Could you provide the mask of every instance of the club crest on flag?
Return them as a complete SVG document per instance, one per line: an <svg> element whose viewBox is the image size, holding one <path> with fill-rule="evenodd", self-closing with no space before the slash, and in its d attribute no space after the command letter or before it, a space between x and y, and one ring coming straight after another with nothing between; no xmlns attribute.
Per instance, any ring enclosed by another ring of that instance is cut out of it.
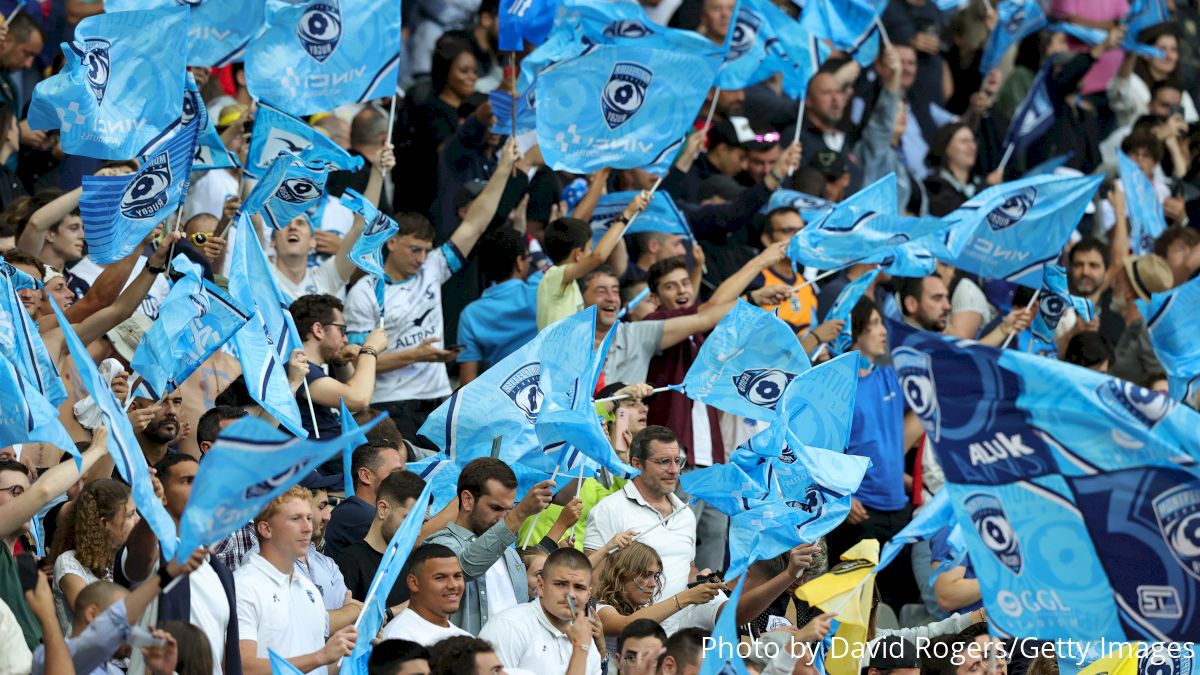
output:
<svg viewBox="0 0 1200 675"><path fill-rule="evenodd" d="M1018 540L1000 501L995 496L985 493L974 493L965 498L964 503L971 520L982 541L1000 562L1017 574L1021 573L1023 566L1023 559Z"/></svg>
<svg viewBox="0 0 1200 675"><path fill-rule="evenodd" d="M83 63L87 69L86 76L88 84L96 98L98 103L102 103L108 82L110 70L110 52L111 44L108 40L101 38L87 38L82 41L83 48L80 54Z"/></svg>
<svg viewBox="0 0 1200 675"><path fill-rule="evenodd" d="M361 237L369 237L379 233L385 230L389 227L389 220L381 211L364 227Z"/></svg>
<svg viewBox="0 0 1200 675"><path fill-rule="evenodd" d="M1112 411L1124 415L1130 415L1148 427L1153 426L1171 412L1175 404L1170 398L1164 395L1131 383L1112 378L1100 385L1096 392L1100 401Z"/></svg>
<svg viewBox="0 0 1200 675"><path fill-rule="evenodd" d="M189 87L184 90L182 112L180 120L180 127L187 127L196 117L197 111L200 107L198 100L199 92Z"/></svg>
<svg viewBox="0 0 1200 675"><path fill-rule="evenodd" d="M1039 313L1042 314L1048 325L1057 326L1067 307L1067 303L1065 299L1055 294L1048 293L1041 298L1039 306Z"/></svg>
<svg viewBox="0 0 1200 675"><path fill-rule="evenodd" d="M993 210L987 215L986 220L990 228L994 231L1004 230L1017 224L1035 204L1038 192L1035 187L1029 186L1008 197L1002 205Z"/></svg>
<svg viewBox="0 0 1200 675"><path fill-rule="evenodd" d="M540 376L540 362L531 362L522 366L514 372L499 385L501 389L523 413L531 424L535 421L541 409L543 394L539 386Z"/></svg>
<svg viewBox="0 0 1200 675"><path fill-rule="evenodd" d="M926 431L934 442L940 441L941 416L937 398L937 392L932 371L932 362L929 355L909 347L899 347L893 350L893 361L906 402L921 421Z"/></svg>
<svg viewBox="0 0 1200 675"><path fill-rule="evenodd" d="M1026 20L1027 13L1023 3L1011 15L1007 21L1005 29L1010 33L1019 33Z"/></svg>
<svg viewBox="0 0 1200 675"><path fill-rule="evenodd" d="M276 197L285 202L296 204L303 204L317 199L321 193L320 187L314 182L307 178L300 177L287 179L282 182L276 192Z"/></svg>
<svg viewBox="0 0 1200 675"><path fill-rule="evenodd" d="M602 35L612 38L642 38L652 33L641 21L633 20L620 20L610 23L604 30Z"/></svg>
<svg viewBox="0 0 1200 675"><path fill-rule="evenodd" d="M785 445L781 450L779 458L780 462L786 464L792 464L796 462L797 458L795 453L790 446Z"/></svg>
<svg viewBox="0 0 1200 675"><path fill-rule="evenodd" d="M210 307L210 301L207 295L192 295L188 296L188 300L196 307L196 319L201 318L208 314Z"/></svg>
<svg viewBox="0 0 1200 675"><path fill-rule="evenodd" d="M761 24L761 18L753 12L742 9L738 12L729 46L727 61L735 60L749 51L755 45Z"/></svg>
<svg viewBox="0 0 1200 675"><path fill-rule="evenodd" d="M1155 516L1162 536L1172 554L1187 573L1196 579L1200 579L1200 481L1194 481L1173 487L1159 495L1152 502Z"/></svg>
<svg viewBox="0 0 1200 675"><path fill-rule="evenodd" d="M342 36L342 20L337 0L321 0L305 10L298 23L296 31L301 44L310 56L319 63L326 61L336 50Z"/></svg>
<svg viewBox="0 0 1200 675"><path fill-rule="evenodd" d="M839 499L843 496L832 490L816 483L812 483L807 487L803 500L791 500L784 502L790 507L799 509L815 517L819 517L826 503Z"/></svg>
<svg viewBox="0 0 1200 675"><path fill-rule="evenodd" d="M797 375L777 369L751 369L743 371L740 375L733 378L734 384L739 394L751 403L768 409L773 410L781 397L788 384Z"/></svg>
<svg viewBox="0 0 1200 675"><path fill-rule="evenodd" d="M131 181L122 195L119 205L121 215L129 219L146 219L152 217L167 204L169 197L167 192L172 183L169 152L165 151L150 159L140 170L137 177Z"/></svg>
<svg viewBox="0 0 1200 675"><path fill-rule="evenodd" d="M1151 645L1148 653L1139 658L1138 669L1138 675L1191 675L1195 672L1193 667L1194 657L1190 655L1193 650L1172 650L1167 643L1156 643Z"/></svg>
<svg viewBox="0 0 1200 675"><path fill-rule="evenodd" d="M251 486L244 491L244 499L249 500L268 494L277 487L288 482L293 477L305 467L308 460L293 465L276 475Z"/></svg>
<svg viewBox="0 0 1200 675"><path fill-rule="evenodd" d="M617 62L614 67L608 81L604 86L601 98L604 119L609 128L615 130L634 116L641 108L645 101L646 94L653 77L652 71L639 64L627 62Z"/></svg>

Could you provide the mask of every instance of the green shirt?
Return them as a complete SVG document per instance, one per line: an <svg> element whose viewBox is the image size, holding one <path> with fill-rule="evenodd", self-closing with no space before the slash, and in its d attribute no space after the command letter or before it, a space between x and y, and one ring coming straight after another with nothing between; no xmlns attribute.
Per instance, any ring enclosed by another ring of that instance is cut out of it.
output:
<svg viewBox="0 0 1200 675"><path fill-rule="evenodd" d="M614 478L612 487L607 487L593 478L586 478L579 493L583 506L580 518L573 530L575 548L582 551L586 526L587 514L600 500L622 489L626 481L624 479ZM530 517L522 525L517 542L524 542L531 526L536 522L531 545L535 545L549 533L555 521L562 512L563 506L552 504L545 509L540 518Z"/></svg>
<svg viewBox="0 0 1200 675"><path fill-rule="evenodd" d="M32 651L36 649L43 639L41 627L25 599L19 579L17 565L14 557L6 545L0 544L0 600L6 604L14 615L21 629L28 647Z"/></svg>

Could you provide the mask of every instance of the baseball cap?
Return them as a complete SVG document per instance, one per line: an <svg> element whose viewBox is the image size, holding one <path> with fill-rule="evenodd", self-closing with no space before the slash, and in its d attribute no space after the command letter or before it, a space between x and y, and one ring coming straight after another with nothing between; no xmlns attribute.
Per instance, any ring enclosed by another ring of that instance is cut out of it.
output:
<svg viewBox="0 0 1200 675"><path fill-rule="evenodd" d="M1124 265L1127 277L1134 292L1140 299L1148 301L1152 294L1169 290L1173 284L1173 274L1167 262L1157 255L1149 254L1126 259Z"/></svg>
<svg viewBox="0 0 1200 675"><path fill-rule="evenodd" d="M344 480L342 473L327 476L319 473L315 470L312 470L300 480L299 485L310 490L327 490L337 487L342 487Z"/></svg>

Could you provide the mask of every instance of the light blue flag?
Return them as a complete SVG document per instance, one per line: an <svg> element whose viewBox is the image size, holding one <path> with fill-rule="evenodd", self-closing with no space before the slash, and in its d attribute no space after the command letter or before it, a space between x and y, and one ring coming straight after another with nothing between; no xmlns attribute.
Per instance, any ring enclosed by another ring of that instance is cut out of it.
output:
<svg viewBox="0 0 1200 675"><path fill-rule="evenodd" d="M59 129L63 152L103 159L125 160L145 153L147 148L172 133L179 124L185 78L185 62L190 9L185 6L172 6L164 9L100 14L83 19L75 29L75 42L61 44L67 62L62 71L36 84L28 113L29 128L36 130Z"/></svg>
<svg viewBox="0 0 1200 675"><path fill-rule="evenodd" d="M363 229L351 250L349 256L354 264L368 274L379 279L387 278L383 266L382 250L384 245L398 230L397 223L377 209L373 204L357 191L347 188L340 199L341 204L361 217L365 223Z"/></svg>
<svg viewBox="0 0 1200 675"><path fill-rule="evenodd" d="M1118 163L1121 185L1124 191L1126 208L1129 218L1129 244L1135 256L1153 253L1155 239L1163 233L1167 226L1162 207L1153 185L1138 166L1122 151L1118 149Z"/></svg>
<svg viewBox="0 0 1200 675"><path fill-rule="evenodd" d="M361 433L359 425L344 403L344 399L339 398L341 431L343 438L347 439L342 454L342 464L345 495L354 495L354 477L352 467L352 455L356 448L368 442L365 435Z"/></svg>
<svg viewBox="0 0 1200 675"><path fill-rule="evenodd" d="M16 290L15 285L23 285L22 278L33 280L30 276L0 259L0 355L13 363L22 380L42 394L52 406L56 407L66 400L68 396L64 383L41 337L38 326L24 306Z"/></svg>
<svg viewBox="0 0 1200 675"><path fill-rule="evenodd" d="M304 478L307 474L356 439L344 435L327 439L313 440L293 437L267 422L251 416L242 418L220 432L218 440L205 455L196 477L189 500L180 521L180 546L176 560L182 562L195 547L213 545L252 520L268 503ZM386 417L386 413L371 420L357 432L364 434Z"/></svg>
<svg viewBox="0 0 1200 675"><path fill-rule="evenodd" d="M1094 306L1091 301L1069 293L1066 271L1062 266L1055 264L1047 264L1044 269L1038 312L1031 325L1031 331L1034 337L1043 342L1053 343L1055 331L1062 317L1068 308L1074 309L1080 321L1089 322L1094 318Z"/></svg>
<svg viewBox="0 0 1200 675"><path fill-rule="evenodd" d="M538 75L535 87L538 142L548 167L574 173L588 173L603 168L642 168L653 173L665 174L680 148L714 80L720 61L719 52L680 52L646 46L594 45L577 57L548 66Z"/></svg>
<svg viewBox="0 0 1200 675"><path fill-rule="evenodd" d="M196 139L196 129L185 129L175 135L133 174L113 176L84 175L80 208L89 255L96 263L109 264L121 260L138 248L146 235L180 207L186 198Z"/></svg>
<svg viewBox="0 0 1200 675"><path fill-rule="evenodd" d="M303 161L292 152L285 152L276 158L266 173L254 187L241 207L242 212L249 215L260 213L265 221L275 230L283 229L294 219L301 216L318 202L325 189L325 185L331 165L321 160Z"/></svg>
<svg viewBox="0 0 1200 675"><path fill-rule="evenodd" d="M431 500L430 509L431 513L438 513L452 501L457 499L458 495L457 487L462 465L449 458L444 454L439 454L407 464L407 470L420 476L431 488ZM522 466L518 463L511 465L515 472Z"/></svg>
<svg viewBox="0 0 1200 675"><path fill-rule="evenodd" d="M1123 50L1136 52L1140 33L1144 30L1167 21L1171 18L1167 8L1165 0L1132 0L1128 13L1119 22L1127 29L1121 46Z"/></svg>
<svg viewBox="0 0 1200 675"><path fill-rule="evenodd" d="M711 648L704 650L699 675L749 675L744 661L737 651L741 644L736 616L746 578L742 577L738 582L729 598L722 606L712 632Z"/></svg>
<svg viewBox="0 0 1200 675"><path fill-rule="evenodd" d="M850 510L851 496L847 494L837 499L828 499L820 503L811 511L786 503L780 498L776 498L768 503L730 516L729 541L730 564L725 573L727 578L743 574L754 562L775 557L799 545L811 543L828 533L844 521ZM808 494L807 489L800 494Z"/></svg>
<svg viewBox="0 0 1200 675"><path fill-rule="evenodd" d="M788 89L805 88L816 67L810 63L806 46L810 39L810 32L768 0L739 0L735 6L733 23L725 39L726 52L714 86L726 90L740 90L767 79L780 72L786 78L803 79L803 85L794 84Z"/></svg>
<svg viewBox="0 0 1200 675"><path fill-rule="evenodd" d="M488 94L488 99L491 104L494 121L491 129L493 133L506 136L513 134L513 95L509 92L501 89L497 89ZM516 134L520 135L536 131L536 117L531 102L533 90L528 90L523 94L516 95Z"/></svg>
<svg viewBox="0 0 1200 675"><path fill-rule="evenodd" d="M186 126L194 121L200 125L199 134L196 140L192 165L193 171L240 167L240 162L235 154L226 149L209 116L207 108L190 72L186 84L183 102L182 126Z"/></svg>
<svg viewBox="0 0 1200 675"><path fill-rule="evenodd" d="M428 483L389 542L364 598L362 611L357 622L358 638L352 653L347 659L350 675L367 675L367 663L374 645L373 641L383 624L387 609L386 600L417 542L421 527L426 519L432 493L432 484Z"/></svg>
<svg viewBox="0 0 1200 675"><path fill-rule="evenodd" d="M985 74L997 66L1007 50L1018 43L1027 36L1046 26L1049 21L1037 0L1001 0L997 7L999 19L985 46L979 70Z"/></svg>
<svg viewBox="0 0 1200 675"><path fill-rule="evenodd" d="M864 67L873 62L878 51L879 36L876 22L888 3L875 0L847 0L836 3L809 2L805 4L799 23L814 36L830 41L835 48L855 54L857 62Z"/></svg>
<svg viewBox="0 0 1200 675"><path fill-rule="evenodd" d="M301 671L272 649L268 649L268 653L270 662L272 675L301 675Z"/></svg>
<svg viewBox="0 0 1200 675"><path fill-rule="evenodd" d="M883 568L890 564L906 545L920 541L929 540L943 528L952 527L955 523L952 504L949 499L949 492L943 489L939 492L914 515L913 519L883 545L874 571L877 575Z"/></svg>
<svg viewBox="0 0 1200 675"><path fill-rule="evenodd" d="M179 253L173 261L173 270L183 275L175 282L160 306L158 318L144 334L130 363L153 399L158 400L178 387L249 320L249 315L218 287L202 279L201 269L186 256Z"/></svg>
<svg viewBox="0 0 1200 675"><path fill-rule="evenodd" d="M936 269L936 258L933 251L937 244L936 238L940 235L936 233L932 235L928 235L918 240L887 249L883 252L870 257L863 261L867 263L877 263L883 269L893 276L914 277L923 277L934 273Z"/></svg>
<svg viewBox="0 0 1200 675"><path fill-rule="evenodd" d="M752 478L737 463L724 463L696 469L680 475L680 489L691 497L691 502L702 501L724 514L733 515L768 503L772 496L769 489Z"/></svg>
<svg viewBox="0 0 1200 675"><path fill-rule="evenodd" d="M857 279L847 284L840 292L826 317L826 321L839 320L844 321L845 325L839 334L829 345L830 354L836 356L848 351L852 342L851 312L880 273L881 268L877 267L868 271Z"/></svg>
<svg viewBox="0 0 1200 675"><path fill-rule="evenodd" d="M1137 306L1147 325L1155 354L1168 373L1169 395L1176 400L1191 401L1200 387L1200 342L1197 338L1200 313L1200 280L1193 279L1183 285L1162 293L1153 294L1149 302L1138 300Z"/></svg>
<svg viewBox="0 0 1200 675"><path fill-rule="evenodd" d="M552 26L560 3L556 0L501 0L499 10L499 49L503 51L524 52L526 43L539 45L546 41Z"/></svg>
<svg viewBox="0 0 1200 675"><path fill-rule="evenodd" d="M187 66L217 67L241 60L245 48L254 34L261 28L264 18L264 2L247 3L237 0L107 0L104 10L108 13L168 8L184 4L191 6L191 20L188 32Z"/></svg>
<svg viewBox="0 0 1200 675"><path fill-rule="evenodd" d="M252 317L234 336L234 348L242 367L246 385L251 397L290 431L300 437L307 437L298 406L287 379L287 366L291 353L302 346L295 324L287 310L288 304L278 288L257 235L257 229L244 214L238 220L238 232L245 236L236 237L228 286L231 295Z"/></svg>
<svg viewBox="0 0 1200 675"><path fill-rule="evenodd" d="M247 177L257 179L263 175L281 153L290 152L298 155L305 161L323 160L332 164L335 170L355 171L362 167L364 160L360 157L352 156L319 131L293 116L265 102L259 101L244 172Z"/></svg>
<svg viewBox="0 0 1200 675"><path fill-rule="evenodd" d="M1050 87L1050 80L1053 63L1049 61L1038 73L1024 99L1015 111L1004 141L1006 147L1012 147L1011 153L1018 155L1043 137L1053 127L1057 111L1056 98Z"/></svg>
<svg viewBox="0 0 1200 675"><path fill-rule="evenodd" d="M0 358L0 447L37 442L45 442L71 454L75 459L77 469L81 467L81 455L59 419L57 409L35 388L26 384L13 363L6 358Z"/></svg>
<svg viewBox="0 0 1200 675"><path fill-rule="evenodd" d="M832 210L837 204L823 198L791 190L778 189L772 193L766 206L762 209L761 213L769 213L779 208L790 207L799 212L802 218L806 223L816 221Z"/></svg>
<svg viewBox="0 0 1200 675"><path fill-rule="evenodd" d="M124 409L107 383L100 374L96 364L55 302L50 302L72 360L75 364L79 377L77 382L96 404L108 431L107 446L120 476L130 487L135 505L159 541L164 555L171 558L176 554L176 525L156 494L146 460ZM185 559L192 549L188 549L184 555Z"/></svg>
<svg viewBox="0 0 1200 675"><path fill-rule="evenodd" d="M659 232L684 236L689 239L695 238L685 217L669 194L657 190L652 196L647 208L639 214L626 231L626 236L646 232ZM630 202L638 193L634 191L627 191L607 194L599 199L590 221L593 232L593 239L598 240L608 228L609 223L623 212Z"/></svg>
<svg viewBox="0 0 1200 675"><path fill-rule="evenodd" d="M1073 156L1074 152L1069 152L1064 154L1056 156L1046 160L1025 172L1025 177L1055 174L1058 168L1065 166Z"/></svg>
<svg viewBox="0 0 1200 675"><path fill-rule="evenodd" d="M939 255L939 259L962 270L989 278L1002 279L1035 288L1040 287L1043 266L1058 258L1102 180L1103 176L1060 177L1056 176L1036 176L993 186L978 194L945 219L952 225L946 236L946 247L952 256Z"/></svg>
<svg viewBox="0 0 1200 675"><path fill-rule="evenodd" d="M1087 27L1078 24L1067 22L1054 22L1049 25L1050 30L1063 33L1091 46L1101 44L1107 38L1107 31L1103 29ZM1121 46L1123 51L1151 58L1163 58L1162 51L1150 45L1132 40L1127 37Z"/></svg>
<svg viewBox="0 0 1200 675"><path fill-rule="evenodd" d="M0 271L9 277L14 290L18 291L25 290L41 290L45 287L43 283L20 269L7 262L0 255Z"/></svg>
<svg viewBox="0 0 1200 675"><path fill-rule="evenodd" d="M768 421L776 418L776 408L790 382L813 367L791 328L775 314L739 300L707 337L681 384L675 388L694 400L702 402L729 413L761 421Z"/></svg>
<svg viewBox="0 0 1200 675"><path fill-rule="evenodd" d="M853 422L853 413L858 383L858 351L851 351L819 365L799 375L786 385L771 427L748 440L744 446L755 454L765 457L780 457L785 445L821 448L841 452L847 447Z"/></svg>
<svg viewBox="0 0 1200 675"><path fill-rule="evenodd" d="M265 24L246 49L246 84L253 98L270 102L293 115L301 116L332 110L348 103L359 103L392 96L396 93L401 42L401 9L399 4L385 0L364 0L348 3L337 0L304 0L295 4L284 0L266 0Z"/></svg>

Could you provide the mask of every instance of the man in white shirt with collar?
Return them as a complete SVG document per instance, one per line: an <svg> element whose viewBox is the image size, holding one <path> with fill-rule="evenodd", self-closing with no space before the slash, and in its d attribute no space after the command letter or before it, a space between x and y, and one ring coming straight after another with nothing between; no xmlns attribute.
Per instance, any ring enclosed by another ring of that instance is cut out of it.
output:
<svg viewBox="0 0 1200 675"><path fill-rule="evenodd" d="M423 544L410 555L406 580L410 593L408 608L402 611L383 628L383 639L404 639L429 647L449 637L472 635L450 622L449 618L459 608L465 584L462 568L454 551L442 544Z"/></svg>
<svg viewBox="0 0 1200 675"><path fill-rule="evenodd" d="M495 615L484 627L479 636L492 644L505 667L537 673L565 673L569 675L598 675L607 656L601 653L603 646L599 621L587 605L590 598L592 567L587 557L574 548L561 548L548 555L537 583L540 597Z"/></svg>
<svg viewBox="0 0 1200 675"><path fill-rule="evenodd" d="M326 641L329 616L322 601L320 590L295 568L295 560L306 553L313 530L309 490L295 485L269 503L253 521L260 546L259 551L250 555L234 575L237 593L237 613L243 671L247 675L272 673L268 655L269 647L302 672L326 675L326 667L352 652L357 636L354 625L343 627Z"/></svg>

